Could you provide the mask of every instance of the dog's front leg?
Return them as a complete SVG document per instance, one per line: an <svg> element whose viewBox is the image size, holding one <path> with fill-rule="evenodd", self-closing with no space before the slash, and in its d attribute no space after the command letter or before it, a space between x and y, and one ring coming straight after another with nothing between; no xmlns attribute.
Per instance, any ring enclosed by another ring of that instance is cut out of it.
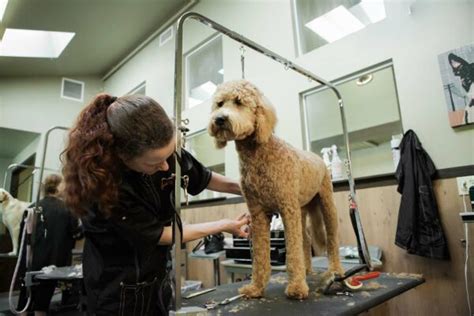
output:
<svg viewBox="0 0 474 316"><path fill-rule="evenodd" d="M282 209L281 214L284 223L286 246L286 263L289 280L289 282L285 292L287 297L295 299L303 299L308 298L309 288L306 282L306 269L304 261L302 234L302 218L301 210L298 204L294 203L293 205Z"/></svg>
<svg viewBox="0 0 474 316"><path fill-rule="evenodd" d="M19 227L11 227L9 230L10 236L11 234L12 248L13 248L11 252L7 253L9 254L7 255L14 256L18 254L18 247L19 229L20 231Z"/></svg>
<svg viewBox="0 0 474 316"><path fill-rule="evenodd" d="M255 298L262 297L266 286L269 280L271 270L270 261L270 219L260 206L256 207L249 207L252 221L251 226L252 227L251 231L253 250L252 275L252 279L251 283L240 288L239 292L250 298Z"/></svg>

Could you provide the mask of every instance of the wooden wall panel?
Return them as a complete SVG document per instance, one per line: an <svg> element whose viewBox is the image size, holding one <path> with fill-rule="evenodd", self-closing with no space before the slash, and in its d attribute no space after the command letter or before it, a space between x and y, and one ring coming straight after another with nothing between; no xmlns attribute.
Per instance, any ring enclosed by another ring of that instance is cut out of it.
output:
<svg viewBox="0 0 474 316"><path fill-rule="evenodd" d="M369 315L468 315L468 310L465 291L464 274L464 249L460 241L464 236L464 228L458 212L463 211L463 201L457 194L456 179L445 179L433 182L439 206L441 220L444 227L449 246L451 261L441 261L407 254L405 250L398 247L394 244L400 201L400 195L396 190L395 185L357 190L359 209L366 237L369 244L380 246L383 251L383 271L399 273L403 272L424 274L426 283L380 306L369 311ZM182 213L183 220L189 223L201 222L237 216L246 209L245 204L224 205L189 209L184 209ZM335 192L335 201L339 211L340 233L341 244L356 244L355 237L350 221L347 201L348 191ZM474 297L474 250L474 229L470 227L470 258L472 258L470 266L470 294ZM203 271L204 267L198 266L188 261L188 278L201 279L200 275L208 277ZM212 262L207 264L211 272L209 276L212 281Z"/></svg>

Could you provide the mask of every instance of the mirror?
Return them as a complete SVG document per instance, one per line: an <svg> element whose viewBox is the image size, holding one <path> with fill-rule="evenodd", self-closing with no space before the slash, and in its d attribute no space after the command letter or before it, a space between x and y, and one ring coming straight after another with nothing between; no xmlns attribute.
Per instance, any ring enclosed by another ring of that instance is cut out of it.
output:
<svg viewBox="0 0 474 316"><path fill-rule="evenodd" d="M359 73L353 74L335 82L343 98L352 158L353 177L357 178L392 173L395 169L392 158L390 142L392 137L400 138L403 131L401 122L397 92L392 64L375 67ZM303 94L303 107L306 120L305 127L307 134L307 148L320 155L323 148L336 144L340 159L346 159L345 141L342 133L342 125L339 107L337 105L337 100L333 92L326 88L316 88Z"/></svg>

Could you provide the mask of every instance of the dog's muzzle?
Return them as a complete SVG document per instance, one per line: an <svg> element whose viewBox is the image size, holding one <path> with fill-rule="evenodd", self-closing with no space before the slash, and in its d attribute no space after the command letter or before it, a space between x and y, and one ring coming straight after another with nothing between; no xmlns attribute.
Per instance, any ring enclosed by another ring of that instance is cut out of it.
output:
<svg viewBox="0 0 474 316"><path fill-rule="evenodd" d="M217 127L222 128L226 123L228 119L227 116L223 115L219 115L214 118L214 123Z"/></svg>

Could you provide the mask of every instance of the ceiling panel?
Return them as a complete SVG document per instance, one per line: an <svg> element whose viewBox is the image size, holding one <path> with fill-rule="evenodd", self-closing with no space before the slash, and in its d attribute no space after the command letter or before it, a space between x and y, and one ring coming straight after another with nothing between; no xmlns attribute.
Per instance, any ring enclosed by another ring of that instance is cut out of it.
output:
<svg viewBox="0 0 474 316"><path fill-rule="evenodd" d="M29 29L51 31L76 32L75 36L58 59L0 57L0 77L24 76L67 75L104 75L113 67L189 2L190 0L45 0L38 1L29 0L10 0L2 23L3 27L10 28Z"/></svg>

